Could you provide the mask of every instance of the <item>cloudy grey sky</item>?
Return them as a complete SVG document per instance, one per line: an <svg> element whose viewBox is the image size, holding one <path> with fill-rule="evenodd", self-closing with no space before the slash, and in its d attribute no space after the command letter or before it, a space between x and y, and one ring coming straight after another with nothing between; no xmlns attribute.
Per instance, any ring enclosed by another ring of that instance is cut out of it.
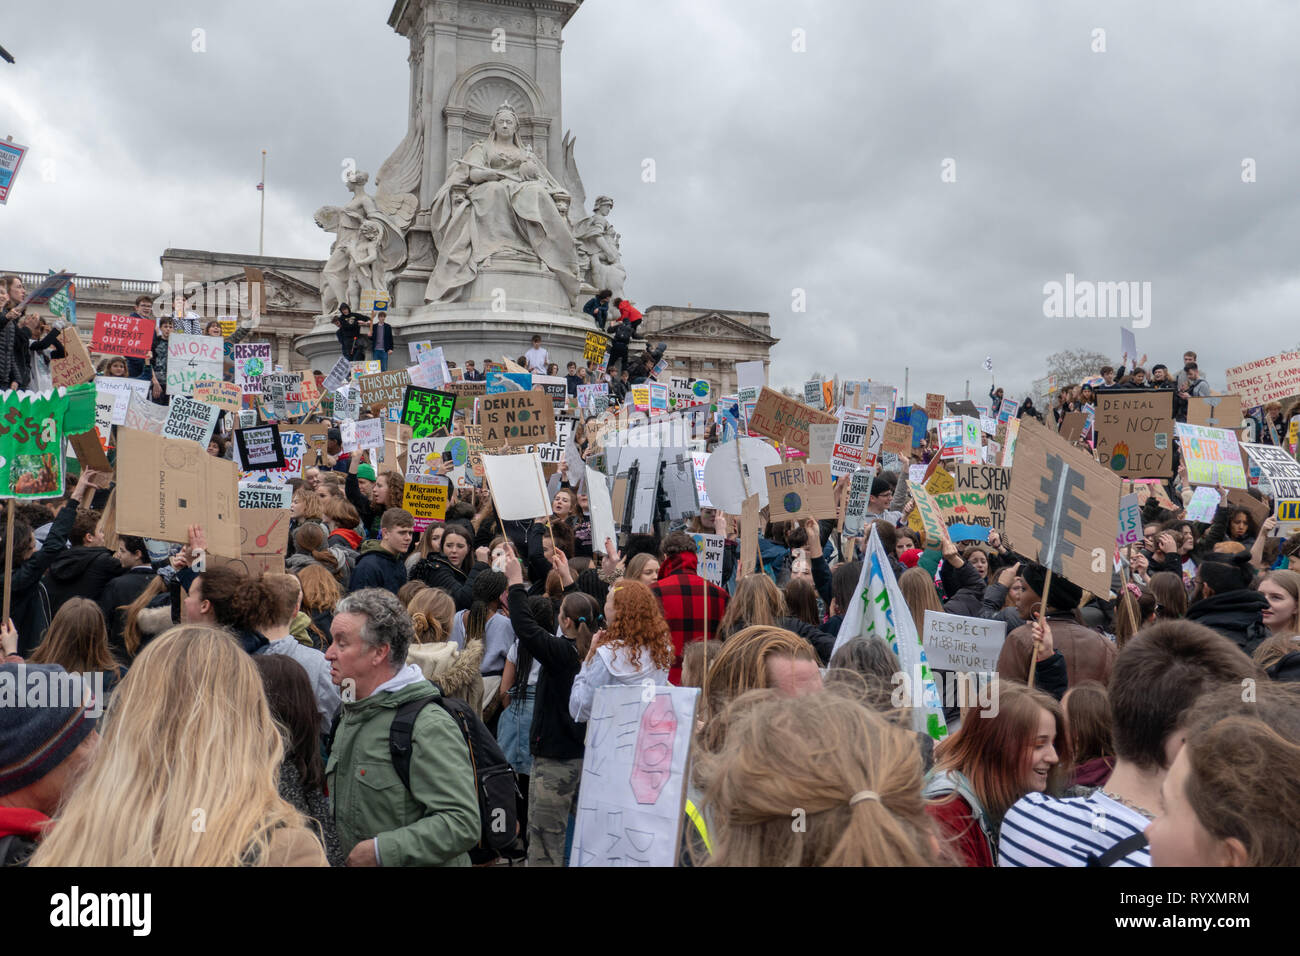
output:
<svg viewBox="0 0 1300 956"><path fill-rule="evenodd" d="M1018 391L1045 371L1044 357L1060 348L1091 348L1119 357L1119 320L1044 317L1044 283L1065 278L1151 282L1150 327L1136 330L1139 349L1167 363L1194 347L1212 383L1222 383L1224 367L1297 346L1300 104L1294 94L1300 9L1284 2L1040 2L1036 0L588 0L565 31L563 121L579 137L578 159L588 194L612 194L633 298L641 303L768 311L780 343L773 355L773 381L793 385L814 371L903 383L903 366L911 367L911 397L988 388L981 361L991 354L999 381ZM164 247L256 252L260 148L269 149L266 254L323 258L330 240L310 220L315 207L347 198L338 175L344 157L374 171L406 133L407 43L386 26L390 0L166 2L46 0L18 5L0 20L0 41L19 61L0 65L0 133L32 148L8 206L0 208L0 267L31 269L66 266L86 274L157 279ZM645 157L656 160L656 182L640 180ZM1257 182L1242 183L1244 159L1255 160ZM806 290L807 313L792 311L795 289ZM205 30L206 53L192 52L195 28ZM946 159L955 160L956 182L941 181ZM794 51L796 29L804 31L806 52Z"/></svg>

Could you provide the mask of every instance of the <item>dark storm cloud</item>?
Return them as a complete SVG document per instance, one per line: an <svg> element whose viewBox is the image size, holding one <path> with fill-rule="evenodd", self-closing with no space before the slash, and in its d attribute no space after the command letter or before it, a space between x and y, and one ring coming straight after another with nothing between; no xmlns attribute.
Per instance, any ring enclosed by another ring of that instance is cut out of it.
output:
<svg viewBox="0 0 1300 956"><path fill-rule="evenodd" d="M1043 373L1047 353L1085 347L1118 357L1119 320L1044 318L1043 285L1072 273L1082 280L1152 282L1151 326L1136 330L1140 349L1167 363L1192 346L1215 384L1226 366L1297 345L1296 192L1292 185L1300 148L1295 97L1297 10L1281 3L943 3L587 0L565 33L563 123L579 137L578 158L588 196L610 193L629 271L629 294L643 306L656 303L769 311L778 337L772 378L791 385L814 371L902 383L904 365L911 369L911 396L988 387L981 361L992 354L999 380L1018 392ZM258 150L269 148L267 252L322 258L329 243L310 221L315 207L344 200L339 163L348 156L373 173L406 132L407 44L386 26L389 3L322 3L27 4L0 36L20 64L0 72L0 111L15 139L34 148L13 201L0 212L0 261L26 268L67 264L88 273L155 277L159 252L168 245L231 251L256 250ZM54 182L42 181L37 148L55 159ZM1240 181L1246 157L1258 162L1258 183ZM205 29L207 53L191 52L194 28ZM794 289L806 291L807 313L791 312ZM956 162L956 183L941 182L941 162ZM1095 28L1105 29L1106 52L1092 52ZM794 30L804 30L806 53L792 50ZM655 182L642 181L646 159L654 160Z"/></svg>

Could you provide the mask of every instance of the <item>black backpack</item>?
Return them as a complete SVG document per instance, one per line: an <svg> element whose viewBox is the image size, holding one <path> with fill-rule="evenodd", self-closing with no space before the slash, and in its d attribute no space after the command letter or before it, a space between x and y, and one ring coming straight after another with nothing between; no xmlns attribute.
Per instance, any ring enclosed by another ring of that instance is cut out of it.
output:
<svg viewBox="0 0 1300 956"><path fill-rule="evenodd" d="M389 741L393 767L409 791L413 728L420 712L427 704L436 703L454 720L468 745L478 799L481 824L479 849L500 850L512 844L518 835L517 802L521 797L514 771L494 737L480 718L466 702L438 695L405 703L398 708L390 728Z"/></svg>

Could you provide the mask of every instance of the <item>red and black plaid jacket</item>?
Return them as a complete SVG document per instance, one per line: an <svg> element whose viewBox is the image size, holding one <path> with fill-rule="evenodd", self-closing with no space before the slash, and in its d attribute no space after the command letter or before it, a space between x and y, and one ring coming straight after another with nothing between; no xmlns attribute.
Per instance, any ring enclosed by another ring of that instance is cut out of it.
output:
<svg viewBox="0 0 1300 956"><path fill-rule="evenodd" d="M668 556L661 567L659 580L649 586L663 607L665 618L671 630L674 647L674 659L669 678L673 685L680 685L684 643L715 637L718 624L725 612L728 599L726 591L696 574L697 554L687 552ZM707 635L705 634L706 600L707 604Z"/></svg>

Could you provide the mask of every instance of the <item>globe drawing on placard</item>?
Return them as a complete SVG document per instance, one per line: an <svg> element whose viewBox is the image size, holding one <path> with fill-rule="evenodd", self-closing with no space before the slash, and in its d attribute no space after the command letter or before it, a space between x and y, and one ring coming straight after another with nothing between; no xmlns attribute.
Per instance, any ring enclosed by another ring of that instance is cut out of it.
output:
<svg viewBox="0 0 1300 956"><path fill-rule="evenodd" d="M461 467L465 465L468 459L469 444L467 439L463 438L454 438L446 445L445 450L451 454L453 463L456 467Z"/></svg>
<svg viewBox="0 0 1300 956"><path fill-rule="evenodd" d="M251 357L245 360L245 375L249 378L255 378L265 374L265 366L262 359L258 357Z"/></svg>
<svg viewBox="0 0 1300 956"><path fill-rule="evenodd" d="M783 502L784 510L789 513L797 513L801 508L801 496L797 493L792 491L786 493L783 498Z"/></svg>
<svg viewBox="0 0 1300 956"><path fill-rule="evenodd" d="M523 422L528 421L531 416L529 409L520 409L517 414L518 421Z"/></svg>
<svg viewBox="0 0 1300 956"><path fill-rule="evenodd" d="M702 399L708 397L710 386L706 380L696 380L692 386L692 391L695 397Z"/></svg>

